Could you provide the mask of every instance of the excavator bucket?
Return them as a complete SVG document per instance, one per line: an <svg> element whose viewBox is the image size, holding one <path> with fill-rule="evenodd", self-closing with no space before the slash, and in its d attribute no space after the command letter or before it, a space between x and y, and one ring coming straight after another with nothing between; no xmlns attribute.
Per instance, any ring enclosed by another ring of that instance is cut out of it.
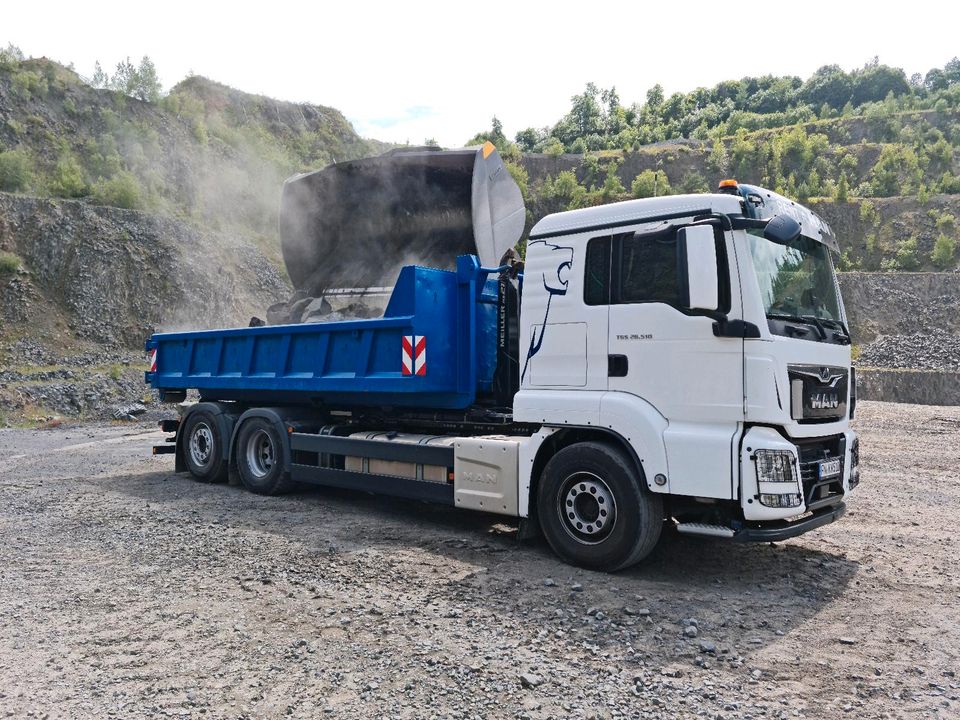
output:
<svg viewBox="0 0 960 720"><path fill-rule="evenodd" d="M319 297L331 289L392 286L401 267L412 264L453 270L458 255L477 254L484 266L493 266L521 237L526 217L521 192L490 142L482 146L460 150L396 149L384 155L331 165L321 170L292 177L283 186L280 209L280 229L283 257L291 280L301 295Z"/></svg>

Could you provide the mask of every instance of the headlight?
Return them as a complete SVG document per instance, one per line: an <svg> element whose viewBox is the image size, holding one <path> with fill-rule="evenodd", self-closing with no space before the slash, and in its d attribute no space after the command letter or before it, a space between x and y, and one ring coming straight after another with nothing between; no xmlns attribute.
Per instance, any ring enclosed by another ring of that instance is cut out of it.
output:
<svg viewBox="0 0 960 720"><path fill-rule="evenodd" d="M796 488L797 478L793 452L781 450L766 450L760 449L755 452L758 481L764 483L792 483Z"/></svg>
<svg viewBox="0 0 960 720"><path fill-rule="evenodd" d="M785 508L798 507L802 501L799 489L797 468L794 454L790 451L780 450L765 450L761 449L756 451L755 456L760 503L766 507Z"/></svg>

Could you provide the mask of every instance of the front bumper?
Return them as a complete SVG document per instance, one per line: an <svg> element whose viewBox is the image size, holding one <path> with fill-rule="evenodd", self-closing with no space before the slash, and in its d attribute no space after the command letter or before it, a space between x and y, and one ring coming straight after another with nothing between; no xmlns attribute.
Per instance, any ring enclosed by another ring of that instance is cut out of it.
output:
<svg viewBox="0 0 960 720"><path fill-rule="evenodd" d="M755 426L748 429L740 444L740 502L746 524L775 524L811 511L818 519L822 511L830 511L846 499L851 489L856 486L859 474L856 433L848 429L841 433L814 438L788 438L773 428L766 426ZM795 479L794 483L760 481L757 456L760 451L773 451L793 457ZM840 461L840 474L820 478L817 471L820 463L830 460ZM767 504L767 493L788 493L797 501L783 506Z"/></svg>
<svg viewBox="0 0 960 720"><path fill-rule="evenodd" d="M846 510L846 504L841 502L836 505L820 509L807 516L794 521L783 520L766 522L760 527L743 527L737 530L732 539L737 542L773 542L792 538L833 522L845 514Z"/></svg>

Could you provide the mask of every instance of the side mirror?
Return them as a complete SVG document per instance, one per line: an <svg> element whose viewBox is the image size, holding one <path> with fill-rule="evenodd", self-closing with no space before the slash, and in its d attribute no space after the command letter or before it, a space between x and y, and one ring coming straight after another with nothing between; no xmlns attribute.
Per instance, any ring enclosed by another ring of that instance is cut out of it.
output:
<svg viewBox="0 0 960 720"><path fill-rule="evenodd" d="M707 225L696 225L683 228L679 231L678 248L680 264L681 299L683 306L693 309L712 311L718 310L719 302L718 264L713 226Z"/></svg>
<svg viewBox="0 0 960 720"><path fill-rule="evenodd" d="M764 238L772 242L782 245L787 245L792 243L800 236L801 230L801 226L799 222L792 217L783 214L779 214L770 219L764 229L763 234Z"/></svg>

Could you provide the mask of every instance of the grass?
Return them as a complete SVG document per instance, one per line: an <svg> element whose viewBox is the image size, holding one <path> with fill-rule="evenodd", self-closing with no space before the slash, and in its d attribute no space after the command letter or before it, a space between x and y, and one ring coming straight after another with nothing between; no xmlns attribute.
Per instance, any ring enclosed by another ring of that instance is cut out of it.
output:
<svg viewBox="0 0 960 720"><path fill-rule="evenodd" d="M13 253L5 251L0 251L0 277L17 273L21 267L21 260L19 256Z"/></svg>

